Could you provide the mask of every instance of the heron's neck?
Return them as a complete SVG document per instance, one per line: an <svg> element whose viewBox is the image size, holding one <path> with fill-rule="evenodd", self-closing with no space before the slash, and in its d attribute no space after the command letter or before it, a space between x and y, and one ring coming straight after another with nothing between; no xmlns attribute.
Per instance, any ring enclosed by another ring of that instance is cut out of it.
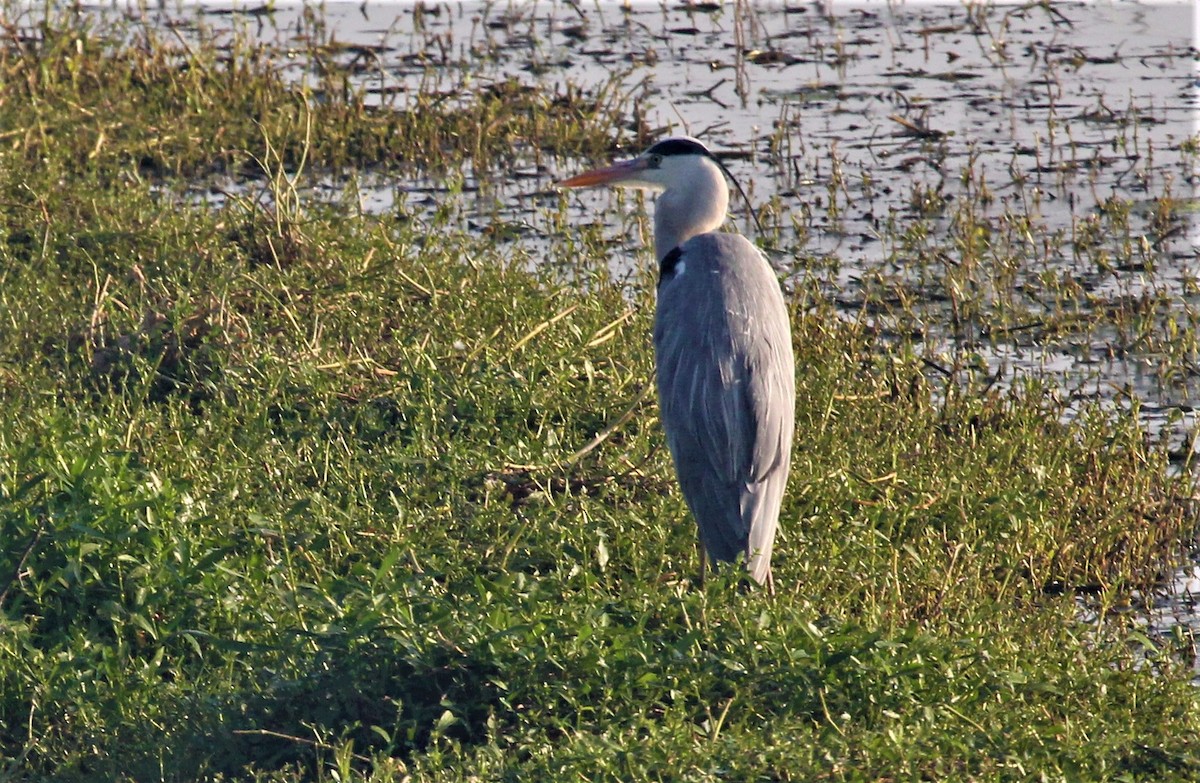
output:
<svg viewBox="0 0 1200 783"><path fill-rule="evenodd" d="M655 209L655 254L660 263L670 251L694 236L718 229L725 220L729 194L728 187L718 166L710 161L704 160L703 165L695 167L693 176L662 192L657 198Z"/></svg>

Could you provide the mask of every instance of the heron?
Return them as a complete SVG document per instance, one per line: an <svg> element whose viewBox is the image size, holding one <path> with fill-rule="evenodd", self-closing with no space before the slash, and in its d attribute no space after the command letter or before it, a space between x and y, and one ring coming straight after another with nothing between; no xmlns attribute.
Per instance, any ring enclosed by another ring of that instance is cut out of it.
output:
<svg viewBox="0 0 1200 783"><path fill-rule="evenodd" d="M654 214L654 250L659 272L653 338L661 420L682 493L699 530L699 585L703 586L708 555L715 563L741 560L751 578L774 594L771 560L781 504L789 474L794 421L795 391L794 360L788 314L779 281L764 254L743 235L719 231L726 219L730 191L725 176L744 192L722 163L698 140L687 136L662 139L633 159L572 176L558 183L561 187L576 188L603 185L643 189L657 193Z"/></svg>

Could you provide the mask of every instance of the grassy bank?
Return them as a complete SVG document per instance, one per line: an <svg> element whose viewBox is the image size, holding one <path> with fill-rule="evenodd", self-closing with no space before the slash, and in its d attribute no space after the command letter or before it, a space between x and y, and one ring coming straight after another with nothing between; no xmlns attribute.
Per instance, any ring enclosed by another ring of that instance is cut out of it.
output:
<svg viewBox="0 0 1200 783"><path fill-rule="evenodd" d="M797 448L778 546L776 599L719 580L694 588L695 533L674 483L649 384L651 291L629 296L604 273L605 248L590 234L555 237L550 247L596 261L581 280L530 271L532 247L465 230L453 211L364 217L354 205L302 200L283 172L370 169L401 178L492 163L485 139L551 153L596 152L619 132L602 96L483 93L466 106L421 105L408 116L372 110L352 92L327 87L317 103L277 77L275 64L248 47L225 52L142 37L123 45L66 18L31 39L8 30L0 54L6 93L0 109L0 779L494 780L1188 780L1200 775L1200 709L1190 677L1190 639L1146 639L1123 606L1131 590L1154 584L1196 524L1189 491L1131 420L1092 411L1063 424L1064 401L1037 385L1002 394L963 374L946 383L906 347L887 347L803 287L792 296L798 375ZM184 176L244 171L249 194L212 210L176 197Z"/></svg>

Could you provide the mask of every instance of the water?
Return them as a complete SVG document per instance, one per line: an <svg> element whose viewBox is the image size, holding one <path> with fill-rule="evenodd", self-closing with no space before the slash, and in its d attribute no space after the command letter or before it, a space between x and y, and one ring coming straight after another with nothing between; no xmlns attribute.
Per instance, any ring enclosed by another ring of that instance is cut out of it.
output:
<svg viewBox="0 0 1200 783"><path fill-rule="evenodd" d="M1161 643L1171 643L1177 634L1192 640L1194 680L1200 686L1200 653L1195 646L1195 639L1200 638L1200 563L1192 562L1176 570L1170 582L1156 595L1152 596L1143 609L1146 629L1151 638Z"/></svg>
<svg viewBox="0 0 1200 783"><path fill-rule="evenodd" d="M1116 408L1141 400L1139 412L1151 437L1164 437L1180 460L1195 450L1200 374L1195 351L1172 354L1171 321L1188 337L1200 310L1200 172L1196 142L1200 109L1195 6L1125 2L1039 5L861 3L525 3L325 4L318 15L302 6L211 3L123 10L187 39L248 35L277 49L292 79L318 84L306 52L313 41L326 41L323 67L341 68L381 106L401 107L412 94L436 92L465 103L474 91L509 80L557 95L570 86L618 96L627 121L626 138L644 143L670 132L696 135L722 154L768 223L774 258L838 304L847 318L864 319L887 337L903 334L932 358L970 355L1003 386L1025 377L1050 378L1082 405L1099 399ZM544 205L561 202L552 182L592 162L548 156L530 144L496 170L466 170L457 196L436 180L383 181L366 177L356 185L363 208L379 213L457 198L465 226L512 237L536 258L556 258L561 247ZM918 238L904 246L893 239L916 225L936 239L952 229L958 204L972 204L997 227L994 241L1022 241L1021 225L1005 215L1029 217L1028 239L1100 232L1113 249L1113 269L1061 242L1028 268L996 271L995 301L1030 312L1031 327L989 334L986 321L952 320L954 257L938 258L936 241ZM1152 301L1153 339L1094 329L1054 337L1036 327L1058 285L1076 286L1085 308L1122 308ZM601 222L612 240L611 268L634 278L649 259L628 229L645 212L638 201L602 190L571 194L569 216L577 224ZM1177 572L1174 597L1151 610L1151 623L1196 625L1194 565ZM1177 207L1166 225L1154 223L1164 198ZM336 198L346 183L327 181L317 188ZM914 302L902 311L878 303L905 296ZM1127 216L1112 218L1113 203L1128 204Z"/></svg>
<svg viewBox="0 0 1200 783"><path fill-rule="evenodd" d="M1187 4L1147 6L1133 3L982 8L947 5L765 4L704 12L673 6L597 4L591 8L562 3L400 5L369 3L324 5L319 22L301 6L285 4L266 14L261 6L216 4L140 13L194 38L199 25L229 39L239 30L294 56L315 39L333 40L324 67L341 67L380 104L402 105L407 94L438 92L467 100L471 90L511 80L556 92L569 83L592 91L613 82L635 112L639 133L649 140L672 131L701 136L711 147L741 154L730 166L759 199L782 193L792 209L823 199L834 162L847 181L841 196L856 208L843 229L819 231L815 249L880 261L872 224L890 209L904 213L912 184L953 195L961 165L974 155L994 182L1010 182L1014 173L1029 179L1044 200L1038 213L1061 228L1111 195L1154 197L1167 185L1180 200L1196 200L1196 160L1179 155L1178 146L1195 134L1200 95L1194 74L1193 8ZM314 64L293 56L289 73L304 80Z"/></svg>
<svg viewBox="0 0 1200 783"><path fill-rule="evenodd" d="M928 213L928 203L968 202L988 188L984 220L1011 213L1030 217L1037 237L1111 228L1099 219L1109 198L1133 202L1124 242L1150 236L1156 201L1167 195L1182 207L1171 235L1148 251L1154 267L1098 272L1091 260L1049 250L1044 264L1015 271L1005 284L1015 306L1038 312L1047 274L1070 277L1093 304L1170 297L1189 313L1200 308L1200 233L1197 155L1185 146L1197 134L1200 94L1195 68L1195 9L1189 4L1094 3L1028 7L870 3L648 4L489 3L405 5L327 4L318 18L303 7L212 4L147 14L191 37L203 26L218 37L249 34L287 54L302 52L311 40L331 41L324 67L341 67L380 104L400 106L410 94L433 91L464 102L476 90L511 80L556 94L568 85L624 95L635 138L685 132L732 156L727 162L756 205L774 201L768 219L778 232L776 259L809 258L804 275L819 277L825 293L855 318L879 296L907 295L918 300L916 322L871 310L881 334L920 332L934 351L972 350L1004 384L1026 375L1055 378L1075 396L1119 400L1129 392L1150 403L1141 410L1152 435L1164 434L1178 454L1192 446L1200 373L1193 364L1183 373L1164 371L1161 351L1111 351L1110 334L1048 343L1034 331L1011 339L980 339L978 323L947 330L946 284L937 270L888 240L907 225L923 223L934 236L947 232L954 215L950 208ZM535 258L556 257L552 228L539 214L554 180L584 165L581 161L534 162L542 156L519 148L506 171L464 172L462 212L467 225L536 245ZM637 203L602 190L571 195L571 218L578 224L605 221L614 242L610 265L617 274L634 272L649 260L627 231ZM369 211L412 210L450 197L441 183L420 179L398 184L365 179L359 184L361 204ZM311 78L312 62L293 56L288 73L298 81Z"/></svg>
<svg viewBox="0 0 1200 783"><path fill-rule="evenodd" d="M1029 215L1046 231L1069 231L1111 197L1133 200L1146 223L1164 193L1185 206L1180 233L1156 252L1167 263L1151 278L1095 280L1124 294L1165 286L1181 294L1196 273L1200 235L1197 158L1181 148L1196 133L1200 94L1194 68L1194 10L1190 4L1056 4L1048 7L854 4L739 4L703 12L707 6L540 3L403 5L369 3L324 5L320 23L303 7L285 4L268 14L260 6L208 4L170 12L141 12L189 37L202 25L221 39L241 30L291 56L315 39L337 43L324 54L324 68L339 67L381 104L401 106L409 94L435 92L466 102L474 91L511 80L556 94L569 84L589 91L605 87L622 95L634 136L649 141L667 133L688 132L734 158L727 163L758 205L778 197L781 229L800 219L803 239L781 245L810 255L836 257L841 273L830 281L852 297L853 282L876 270L895 276L896 252L882 241L882 228L920 213L913 194L949 201L971 197L970 187L988 186L992 216L1011 211ZM535 211L530 198L582 163L560 160L561 170L537 170L531 151L517 149L508 172L468 172L467 191L483 193L492 214L526 220ZM609 193L577 195L580 216L612 214ZM312 62L293 56L288 71L297 81L311 77ZM369 207L389 209L394 195L369 195ZM505 188L502 175L523 171L527 176ZM435 184L416 180L401 192L418 192ZM962 172L974 170L978 181L963 184Z"/></svg>

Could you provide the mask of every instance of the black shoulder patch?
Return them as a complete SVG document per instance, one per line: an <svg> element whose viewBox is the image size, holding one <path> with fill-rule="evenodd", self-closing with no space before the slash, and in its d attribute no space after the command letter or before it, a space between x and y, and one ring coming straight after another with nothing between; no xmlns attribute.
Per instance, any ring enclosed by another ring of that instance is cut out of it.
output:
<svg viewBox="0 0 1200 783"><path fill-rule="evenodd" d="M668 138L653 145L647 150L647 154L656 154L664 156L689 155L699 155L707 157L711 157L709 150L701 144L691 139L681 138Z"/></svg>
<svg viewBox="0 0 1200 783"><path fill-rule="evenodd" d="M680 247L676 246L665 255L660 264L660 272L657 287L661 287L663 283L674 275L674 271L682 255L682 251Z"/></svg>

